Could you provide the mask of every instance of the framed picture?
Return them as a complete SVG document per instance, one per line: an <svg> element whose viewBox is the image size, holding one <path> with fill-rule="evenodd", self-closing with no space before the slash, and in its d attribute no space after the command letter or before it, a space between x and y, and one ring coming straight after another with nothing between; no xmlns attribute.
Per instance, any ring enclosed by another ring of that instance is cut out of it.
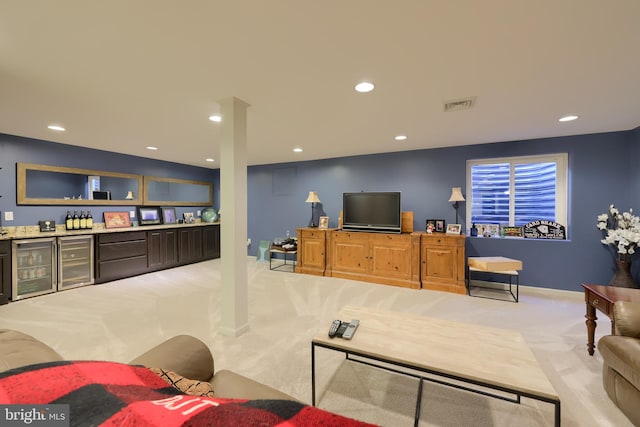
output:
<svg viewBox="0 0 640 427"><path fill-rule="evenodd" d="M435 230L433 231L443 233L445 232L445 225L446 223L444 219L436 219L435 222Z"/></svg>
<svg viewBox="0 0 640 427"><path fill-rule="evenodd" d="M161 208L162 210L162 222L165 224L175 224L177 221L176 216L176 212L175 208Z"/></svg>
<svg viewBox="0 0 640 427"><path fill-rule="evenodd" d="M322 229L327 229L329 224L329 217L327 216L320 216L319 219L319 228Z"/></svg>
<svg viewBox="0 0 640 427"><path fill-rule="evenodd" d="M184 223L192 223L196 220L195 219L193 212L185 212L183 213Z"/></svg>
<svg viewBox="0 0 640 427"><path fill-rule="evenodd" d="M446 230L446 234L450 234L459 235L461 232L461 224L448 224Z"/></svg>
<svg viewBox="0 0 640 427"><path fill-rule="evenodd" d="M157 207L144 207L140 206L138 209L138 220L140 225L150 225L159 224L162 222L160 214L160 209Z"/></svg>
<svg viewBox="0 0 640 427"><path fill-rule="evenodd" d="M436 231L436 220L434 219L427 219L426 222L425 228L427 233L432 233Z"/></svg>
<svg viewBox="0 0 640 427"><path fill-rule="evenodd" d="M122 228L131 226L131 222L129 212L104 212L104 216L105 228Z"/></svg>

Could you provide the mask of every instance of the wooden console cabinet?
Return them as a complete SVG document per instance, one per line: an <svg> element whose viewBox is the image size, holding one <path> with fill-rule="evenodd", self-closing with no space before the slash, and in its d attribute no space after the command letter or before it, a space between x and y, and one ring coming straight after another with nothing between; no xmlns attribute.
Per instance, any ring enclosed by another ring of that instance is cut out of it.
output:
<svg viewBox="0 0 640 427"><path fill-rule="evenodd" d="M297 230L298 242L298 262L296 272L301 273L350 279L417 289L421 288L466 294L465 279L465 236L439 233L429 234L422 232L396 234L384 233L354 232L313 228L302 228Z"/></svg>
<svg viewBox="0 0 640 427"><path fill-rule="evenodd" d="M321 276L325 276L326 262L326 254L329 236L332 230L328 229L310 228L299 228L295 231L298 238L297 260L296 267L296 272Z"/></svg>
<svg viewBox="0 0 640 427"><path fill-rule="evenodd" d="M421 277L422 287L427 289L451 292L461 294L466 294L465 275L465 236L461 235L448 235L440 233L421 233Z"/></svg>
<svg viewBox="0 0 640 427"><path fill-rule="evenodd" d="M330 239L330 248L325 275L333 277L337 277L410 288L420 289L420 233L407 233L401 234L337 231L332 231Z"/></svg>

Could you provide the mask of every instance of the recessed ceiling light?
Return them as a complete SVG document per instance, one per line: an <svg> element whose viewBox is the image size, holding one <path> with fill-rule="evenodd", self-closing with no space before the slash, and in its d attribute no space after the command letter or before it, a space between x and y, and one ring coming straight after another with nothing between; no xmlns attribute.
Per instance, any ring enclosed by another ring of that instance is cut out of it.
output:
<svg viewBox="0 0 640 427"><path fill-rule="evenodd" d="M50 125L49 124L48 129L56 131L61 131L61 132L66 130L65 128L59 125Z"/></svg>
<svg viewBox="0 0 640 427"><path fill-rule="evenodd" d="M212 158L208 158L204 160L207 162L214 162L214 159Z"/></svg>
<svg viewBox="0 0 640 427"><path fill-rule="evenodd" d="M299 153L299 152L303 152L303 149L299 147L297 147L293 149L293 151Z"/></svg>
<svg viewBox="0 0 640 427"><path fill-rule="evenodd" d="M397 135L395 138L395 140L400 141L408 139L406 135Z"/></svg>
<svg viewBox="0 0 640 427"><path fill-rule="evenodd" d="M579 116L575 115L568 115L563 117L562 117L557 121L563 122L567 122L572 121L578 119Z"/></svg>
<svg viewBox="0 0 640 427"><path fill-rule="evenodd" d="M358 92L364 93L372 91L375 87L373 83L367 82L361 82L355 86L355 90Z"/></svg>
<svg viewBox="0 0 640 427"><path fill-rule="evenodd" d="M158 148L153 146L147 146L146 148L149 150L158 150Z"/></svg>
<svg viewBox="0 0 640 427"><path fill-rule="evenodd" d="M221 116L219 115L211 115L210 117L209 115L209 120L215 122L221 122Z"/></svg>

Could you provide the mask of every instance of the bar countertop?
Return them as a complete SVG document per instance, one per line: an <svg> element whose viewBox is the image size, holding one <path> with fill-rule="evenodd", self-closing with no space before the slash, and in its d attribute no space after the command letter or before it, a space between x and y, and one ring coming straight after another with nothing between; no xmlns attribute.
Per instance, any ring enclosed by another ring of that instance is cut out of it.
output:
<svg viewBox="0 0 640 427"><path fill-rule="evenodd" d="M189 227L199 227L211 225L220 225L220 221L209 223L198 220L193 223L182 223L153 225L135 226L116 228L105 228L105 223L94 223L93 229L66 230L65 224L56 224L56 230L51 232L41 232L38 225L32 226L23 226L3 227L0 236L0 240L6 240L27 239L53 237L61 237L92 234L98 234L120 232L145 231L150 230Z"/></svg>

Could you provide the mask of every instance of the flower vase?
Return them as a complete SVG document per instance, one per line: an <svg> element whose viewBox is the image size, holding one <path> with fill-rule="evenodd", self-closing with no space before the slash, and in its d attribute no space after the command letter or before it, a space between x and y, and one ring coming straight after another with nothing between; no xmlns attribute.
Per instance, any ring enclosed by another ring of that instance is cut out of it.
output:
<svg viewBox="0 0 640 427"><path fill-rule="evenodd" d="M638 288L638 286L634 280L631 274L631 262L626 260L616 260L617 269L614 276L609 283L609 286L629 288Z"/></svg>

